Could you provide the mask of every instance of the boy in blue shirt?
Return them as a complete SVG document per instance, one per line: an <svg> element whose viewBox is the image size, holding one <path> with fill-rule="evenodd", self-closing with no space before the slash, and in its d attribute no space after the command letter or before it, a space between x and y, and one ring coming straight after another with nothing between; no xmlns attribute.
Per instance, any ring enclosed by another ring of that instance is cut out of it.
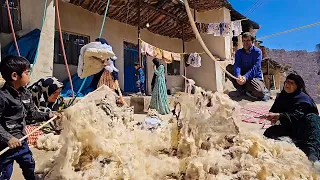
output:
<svg viewBox="0 0 320 180"><path fill-rule="evenodd" d="M137 94L140 95L145 95L145 77L143 69L140 65L139 63L135 63L135 67L136 71L135 75L136 79L137 89Z"/></svg>
<svg viewBox="0 0 320 180"><path fill-rule="evenodd" d="M0 180L9 180L11 177L13 169L13 162L15 161L19 164L24 176L25 180L35 180L35 175L34 171L35 167L35 162L32 156L32 153L29 148L26 140L20 142L19 139L26 135L24 128L26 124L25 117L40 121L44 121L53 117L53 114L38 112L32 101L31 92L24 87L30 82L30 63L24 57L8 56L1 61L0 68L1 73L6 82L0 91L0 151L9 146L11 149L0 156Z"/></svg>

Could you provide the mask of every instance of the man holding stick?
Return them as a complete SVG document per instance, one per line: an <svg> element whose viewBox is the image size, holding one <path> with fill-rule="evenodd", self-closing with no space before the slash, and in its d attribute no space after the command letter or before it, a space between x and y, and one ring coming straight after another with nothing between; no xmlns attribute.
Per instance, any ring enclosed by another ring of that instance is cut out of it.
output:
<svg viewBox="0 0 320 180"><path fill-rule="evenodd" d="M53 114L38 112L35 107L32 101L31 94L25 87L30 82L30 63L24 57L10 56L6 56L2 61L0 65L0 71L6 82L0 91L0 151L8 147L11 149L0 155L0 180L9 180L12 174L13 168L13 162L15 161L19 164L24 176L25 180L35 180L35 175L34 171L35 167L35 162L32 156L32 153L29 148L26 140L20 141L20 139L26 135L24 129L26 123L25 121L25 117L40 121L45 121L53 117Z"/></svg>
<svg viewBox="0 0 320 180"><path fill-rule="evenodd" d="M235 80L231 78L230 79L237 90L237 94L241 96L241 93L245 93L250 96L252 96L260 100L267 100L268 98L265 91L266 90L265 85L263 81L263 74L261 68L262 55L262 51L258 48L253 45L255 38L249 33L244 33L242 36L243 48L238 50L235 55L235 62L233 66L231 65L227 66L227 71L234 75L239 79Z"/></svg>

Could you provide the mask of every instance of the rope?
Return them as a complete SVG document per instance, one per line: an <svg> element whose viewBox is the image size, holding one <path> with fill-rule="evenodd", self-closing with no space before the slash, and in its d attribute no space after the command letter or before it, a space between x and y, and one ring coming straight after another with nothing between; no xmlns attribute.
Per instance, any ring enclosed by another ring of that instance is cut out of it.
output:
<svg viewBox="0 0 320 180"><path fill-rule="evenodd" d="M303 26L288 30L272 34L267 36L263 36L263 37L257 39L260 40L270 38L276 36L288 33L295 31L298 31L299 30L308 28L313 27L319 25L320 25L320 22L317 22L315 23Z"/></svg>
<svg viewBox="0 0 320 180"><path fill-rule="evenodd" d="M6 3L8 15L11 29L13 38L15 45L18 56L21 56L17 41L14 28L13 25L13 23L10 10L9 4L8 0L6 0Z"/></svg>
<svg viewBox="0 0 320 180"><path fill-rule="evenodd" d="M41 33L44 25L44 23L46 16L47 8L47 4L48 0L45 0L43 15L41 29ZM40 42L40 37L39 40L37 47L36 54L34 59L33 66L30 71L30 74L32 74L33 70L34 65L35 66L38 55L38 53Z"/></svg>
<svg viewBox="0 0 320 180"><path fill-rule="evenodd" d="M247 17L250 15L262 5L265 1L262 0L259 5L258 5L252 9L250 9L252 10L245 15Z"/></svg>
<svg viewBox="0 0 320 180"><path fill-rule="evenodd" d="M201 37L199 32L198 31L192 16L188 2L188 0L185 0L184 2L188 17L194 33L195 33L197 39L201 45L202 47L208 55L212 60L217 61L216 59L209 50L203 41ZM228 75L234 79L239 79L237 78L230 73L218 63L217 63L220 68Z"/></svg>
<svg viewBox="0 0 320 180"><path fill-rule="evenodd" d="M138 38L140 41L145 43L150 44L140 38ZM196 54L201 54L199 55L204 54L208 54L205 52L201 52ZM176 53L179 54L191 54L189 53ZM174 53L176 52L171 52ZM162 48L161 50L163 50ZM159 47L159 49L160 49L160 48Z"/></svg>
<svg viewBox="0 0 320 180"><path fill-rule="evenodd" d="M101 38L103 31L106 19L109 5L110 4L110 0L108 0L104 14L104 16L100 31L99 38Z"/></svg>
<svg viewBox="0 0 320 180"><path fill-rule="evenodd" d="M110 2L110 0L108 0L105 10L103 19L99 35L99 38L103 37L102 36L103 31L107 15L108 9ZM78 95L81 91L82 90L85 83L86 83L87 77L85 77L78 91L77 92L76 96L72 99L68 105L68 107L71 106L78 96Z"/></svg>
<svg viewBox="0 0 320 180"><path fill-rule="evenodd" d="M252 12L252 10L257 4L260 0L256 0L255 3L250 6L248 10L247 8L247 11L243 14L246 18L247 16L247 15L251 10Z"/></svg>
<svg viewBox="0 0 320 180"><path fill-rule="evenodd" d="M58 2L60 0L55 0L55 6L57 17L58 26L60 37L60 39L61 47L64 59L66 67L66 68L68 75L70 83L70 85L72 92L72 97L74 97L74 90L71 76L68 64L66 55L65 50L63 39L61 27L60 17L59 13L59 9Z"/></svg>

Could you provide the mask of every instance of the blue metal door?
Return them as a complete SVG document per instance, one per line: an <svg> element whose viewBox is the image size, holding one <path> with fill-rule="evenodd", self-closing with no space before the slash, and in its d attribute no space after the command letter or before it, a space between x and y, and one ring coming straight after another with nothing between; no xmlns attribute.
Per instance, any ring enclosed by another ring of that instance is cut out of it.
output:
<svg viewBox="0 0 320 180"><path fill-rule="evenodd" d="M125 48L124 51L124 91L128 93L135 93L136 91L135 70L134 64L138 59L138 51L134 49Z"/></svg>

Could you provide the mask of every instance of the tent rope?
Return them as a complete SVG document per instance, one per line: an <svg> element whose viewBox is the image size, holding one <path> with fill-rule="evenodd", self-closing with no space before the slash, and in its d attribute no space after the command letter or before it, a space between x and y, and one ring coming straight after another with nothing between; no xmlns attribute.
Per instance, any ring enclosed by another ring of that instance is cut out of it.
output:
<svg viewBox="0 0 320 180"><path fill-rule="evenodd" d="M6 0L7 11L10 25L11 29L14 42L18 56L21 56L17 41L14 28L12 18L10 9L9 2L10 1Z"/></svg>
<svg viewBox="0 0 320 180"><path fill-rule="evenodd" d="M74 97L74 90L71 76L68 64L66 55L65 50L63 39L61 25L59 11L59 5L58 7L59 2L58 1L60 0L55 0L55 6L57 18L59 32L60 36L60 40L62 52L63 54L64 60L70 83L70 85L72 92L72 97Z"/></svg>
<svg viewBox="0 0 320 180"><path fill-rule="evenodd" d="M99 38L103 37L102 36L103 31L106 19L109 6L110 2L110 0L108 0L105 10L103 19L99 35ZM76 96L73 98L67 106L67 107L71 106L76 99L83 88L84 84L86 83L87 77L85 77L78 91L77 92Z"/></svg>

